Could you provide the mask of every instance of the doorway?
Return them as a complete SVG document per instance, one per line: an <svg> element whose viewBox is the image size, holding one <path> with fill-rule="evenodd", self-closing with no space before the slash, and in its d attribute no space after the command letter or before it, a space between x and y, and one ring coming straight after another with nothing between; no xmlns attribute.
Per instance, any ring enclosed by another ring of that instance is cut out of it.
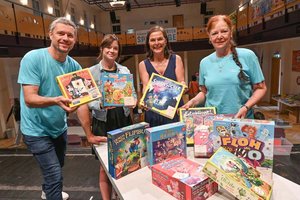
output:
<svg viewBox="0 0 300 200"><path fill-rule="evenodd" d="M173 27L176 27L178 29L184 28L184 16L182 15L173 15Z"/></svg>
<svg viewBox="0 0 300 200"><path fill-rule="evenodd" d="M278 56L273 56L272 60L271 75L270 95L269 97L271 106L272 105L277 106L277 101L273 100L271 96L278 95L281 93L280 85L281 79L280 69L281 61L281 57L277 55Z"/></svg>

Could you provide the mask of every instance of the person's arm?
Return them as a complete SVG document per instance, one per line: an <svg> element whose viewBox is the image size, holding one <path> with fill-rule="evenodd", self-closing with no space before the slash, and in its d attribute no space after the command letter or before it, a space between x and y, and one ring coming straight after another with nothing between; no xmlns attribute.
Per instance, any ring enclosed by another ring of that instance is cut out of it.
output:
<svg viewBox="0 0 300 200"><path fill-rule="evenodd" d="M92 133L91 128L90 112L87 104L84 104L79 107L77 111L77 115L83 129L86 135L88 142L94 144L100 144L98 143L103 142L107 141L107 138L102 136L96 136Z"/></svg>
<svg viewBox="0 0 300 200"><path fill-rule="evenodd" d="M22 86L24 95L24 99L25 103L28 107L35 108L46 107L50 106L57 105L64 109L67 112L72 112L76 110L77 108L78 107L74 107L72 108L68 107L68 104L71 103L71 100L62 96L53 97L49 97L41 96L38 94L39 88L39 86L35 85L31 85L23 84Z"/></svg>
<svg viewBox="0 0 300 200"><path fill-rule="evenodd" d="M176 77L178 82L183 84L186 85L185 81L184 72L185 74L184 70L184 66L182 60L180 56L176 55L176 67L175 71Z"/></svg>
<svg viewBox="0 0 300 200"><path fill-rule="evenodd" d="M264 81L260 83L258 83L253 85L253 89L254 91L252 95L246 103L240 108L238 112L235 116L235 118L244 118L246 115L249 109L250 109L261 100L266 93L267 92L267 88L265 83Z"/></svg>
<svg viewBox="0 0 300 200"><path fill-rule="evenodd" d="M187 109L192 108L201 103L201 104L205 101L207 90L205 86L200 86L201 90L195 97L190 100L184 105L183 104L182 108Z"/></svg>
<svg viewBox="0 0 300 200"><path fill-rule="evenodd" d="M142 85L142 93L144 93L148 82L149 80L149 76L147 71L146 68L144 61L143 61L139 63L139 72L140 78Z"/></svg>

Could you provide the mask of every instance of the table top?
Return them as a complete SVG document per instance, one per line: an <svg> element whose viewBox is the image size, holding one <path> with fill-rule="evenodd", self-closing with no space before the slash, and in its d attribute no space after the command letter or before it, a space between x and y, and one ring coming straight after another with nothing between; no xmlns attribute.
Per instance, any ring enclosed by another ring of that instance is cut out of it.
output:
<svg viewBox="0 0 300 200"><path fill-rule="evenodd" d="M128 200L136 199L151 200L157 199L158 200L171 200L175 199L175 198L152 183L151 171L149 167L145 167L139 170L125 176L117 180L110 176L108 169L108 162L107 143L102 143L99 145L94 145L93 147L99 159L107 174L113 186L121 199ZM273 176L274 183L273 188L272 200L293 199L293 200L300 199L299 193L300 191L300 185L292 182L274 173ZM211 200L233 200L236 198L221 188L218 192L208 199ZM188 158L196 162L204 164L207 159L194 158L193 153L193 147L188 147Z"/></svg>

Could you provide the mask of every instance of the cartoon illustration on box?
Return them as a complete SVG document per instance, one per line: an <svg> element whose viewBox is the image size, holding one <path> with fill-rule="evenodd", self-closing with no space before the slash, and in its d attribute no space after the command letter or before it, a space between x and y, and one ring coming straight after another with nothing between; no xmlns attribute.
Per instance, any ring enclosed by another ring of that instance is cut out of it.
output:
<svg viewBox="0 0 300 200"><path fill-rule="evenodd" d="M109 171L113 178L118 179L145 166L147 165L147 152L145 132L145 128L148 127L148 124L144 122L136 124L126 127L108 132L108 144L109 166Z"/></svg>
<svg viewBox="0 0 300 200"><path fill-rule="evenodd" d="M130 106L134 105L133 88L133 75L131 74L108 73L107 73L102 73L101 76L103 96L103 105L106 106Z"/></svg>
<svg viewBox="0 0 300 200"><path fill-rule="evenodd" d="M215 107L203 107L199 108L191 108L187 110L185 109L180 109L179 112L180 116L180 120L186 124L186 130L187 144L194 144L194 138L195 128L200 125L203 125L204 120L203 122L205 116L209 115L213 115L217 112L216 111Z"/></svg>
<svg viewBox="0 0 300 200"><path fill-rule="evenodd" d="M173 119L175 114L181 98L185 88L185 86L180 83L157 74L153 73L151 76L146 88L145 92L142 97L140 101L140 105L146 107L154 112L155 112L168 118Z"/></svg>
<svg viewBox="0 0 300 200"><path fill-rule="evenodd" d="M245 158L240 158L222 148L220 148L207 163L204 168L204 172L206 173L221 186L240 199L269 199L271 195L272 186L265 181L262 177L261 173L248 163ZM255 198L251 198L248 196L255 196Z"/></svg>
<svg viewBox="0 0 300 200"><path fill-rule="evenodd" d="M152 182L176 198L182 200L193 200L191 199L203 200L214 194L218 189L217 184L207 177L202 171L203 166L199 164L182 157L178 157L155 165L152 168Z"/></svg>
<svg viewBox="0 0 300 200"><path fill-rule="evenodd" d="M186 157L186 141L185 130L186 130L184 122L177 122L160 126L159 126L146 129L148 154L149 163L152 167L153 164L159 163L168 159L175 157L179 157L181 156Z"/></svg>
<svg viewBox="0 0 300 200"><path fill-rule="evenodd" d="M243 119L225 119L221 120L214 120L214 127L213 136L216 141L219 141L219 143L214 142L214 152L221 146L237 156L244 159L252 166L261 172L268 174L269 178L268 182L270 182L272 178L273 158L274 129L274 122L272 121L261 120Z"/></svg>

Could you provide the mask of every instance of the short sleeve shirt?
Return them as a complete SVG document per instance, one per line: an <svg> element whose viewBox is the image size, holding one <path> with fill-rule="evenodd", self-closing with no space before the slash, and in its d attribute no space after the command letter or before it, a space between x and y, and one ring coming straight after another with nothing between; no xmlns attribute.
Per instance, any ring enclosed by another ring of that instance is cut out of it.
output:
<svg viewBox="0 0 300 200"><path fill-rule="evenodd" d="M252 95L252 85L264 81L264 77L258 61L258 59L254 52L248 49L240 48L236 48L239 60L241 62L244 71L249 78L250 81L244 82L238 78L238 73L240 72L240 68L236 64L233 59L232 54L230 54L222 58L217 57L215 52L201 60L199 69L200 75L199 84L205 86L207 90L205 106L212 106L216 107L218 114L236 114L242 105L244 105ZM253 118L253 113L248 111L247 116L249 118Z"/></svg>
<svg viewBox="0 0 300 200"><path fill-rule="evenodd" d="M66 118L66 112L59 106L55 105L46 107L36 108L28 107L24 101L24 95L22 85L26 84L31 85L39 86L38 94L41 96L50 97L56 97L62 95L56 80L56 76L60 75L81 69L80 65L68 55L63 63L56 60L50 55L47 48L43 48L41 49L33 50L27 53L21 60L18 81L21 86L20 100L21 110L21 130L23 134L31 136L50 136L54 138L58 137L61 134L67 129Z"/></svg>

